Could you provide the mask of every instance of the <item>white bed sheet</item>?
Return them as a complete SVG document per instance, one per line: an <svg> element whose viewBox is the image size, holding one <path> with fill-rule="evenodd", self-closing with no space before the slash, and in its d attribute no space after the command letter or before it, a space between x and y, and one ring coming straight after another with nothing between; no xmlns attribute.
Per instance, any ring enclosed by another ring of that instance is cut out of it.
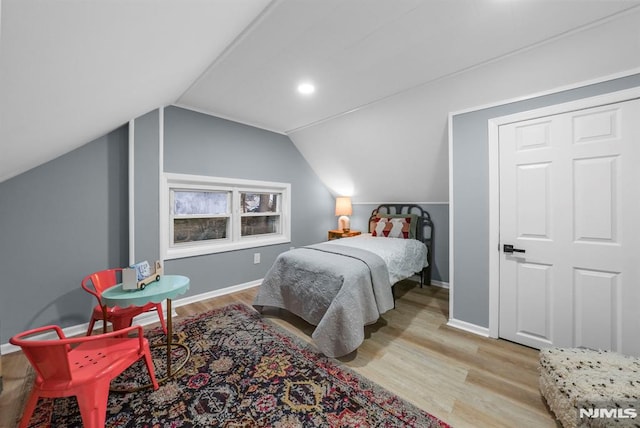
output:
<svg viewBox="0 0 640 428"><path fill-rule="evenodd" d="M356 236L329 241L332 244L338 244L367 250L376 254L384 260L388 268L390 284L394 284L403 279L410 277L416 273L421 272L423 268L428 266L427 255L427 248L424 243L415 239L390 238L386 237L375 237L368 233Z"/></svg>

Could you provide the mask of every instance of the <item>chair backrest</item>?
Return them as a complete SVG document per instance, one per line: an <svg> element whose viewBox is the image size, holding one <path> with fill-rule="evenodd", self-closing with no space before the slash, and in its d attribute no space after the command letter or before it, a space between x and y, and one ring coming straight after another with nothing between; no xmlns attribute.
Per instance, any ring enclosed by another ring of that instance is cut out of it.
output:
<svg viewBox="0 0 640 428"><path fill-rule="evenodd" d="M100 301L100 297L102 292L118 283L117 277L117 273L122 271L122 268L114 268L96 272L89 275L82 280L81 285L83 289L92 294Z"/></svg>
<svg viewBox="0 0 640 428"><path fill-rule="evenodd" d="M11 344L21 347L24 353L40 377L47 380L62 381L71 381L71 369L69 364L68 353L71 349L70 345L64 339L64 335L58 326L45 326L18 334L10 339ZM50 340L30 340L25 337L51 330L56 330L58 334L59 338Z"/></svg>

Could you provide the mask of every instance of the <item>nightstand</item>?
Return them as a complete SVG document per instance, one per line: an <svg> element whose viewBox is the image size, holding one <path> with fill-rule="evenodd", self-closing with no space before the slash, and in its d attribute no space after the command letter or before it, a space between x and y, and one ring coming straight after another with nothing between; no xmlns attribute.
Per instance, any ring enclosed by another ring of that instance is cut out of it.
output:
<svg viewBox="0 0 640 428"><path fill-rule="evenodd" d="M329 230L328 233L328 240L331 240L343 238L356 236L361 234L361 231L350 230L349 232L344 232L341 230Z"/></svg>

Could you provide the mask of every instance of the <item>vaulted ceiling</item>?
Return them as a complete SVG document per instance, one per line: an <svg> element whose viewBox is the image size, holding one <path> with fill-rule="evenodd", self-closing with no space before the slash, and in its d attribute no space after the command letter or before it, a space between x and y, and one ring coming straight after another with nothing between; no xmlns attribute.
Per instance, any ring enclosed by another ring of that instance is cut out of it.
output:
<svg viewBox="0 0 640 428"><path fill-rule="evenodd" d="M0 182L78 147L157 107L173 104L289 135L296 133L431 82L469 70L598 23L637 7L640 1L484 0L7 0L0 0ZM303 96L295 90L301 81L314 82L315 94Z"/></svg>

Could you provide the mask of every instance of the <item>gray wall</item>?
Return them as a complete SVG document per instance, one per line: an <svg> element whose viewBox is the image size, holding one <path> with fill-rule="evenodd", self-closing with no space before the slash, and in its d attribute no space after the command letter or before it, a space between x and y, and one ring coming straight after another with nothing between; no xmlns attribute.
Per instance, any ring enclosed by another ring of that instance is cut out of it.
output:
<svg viewBox="0 0 640 428"><path fill-rule="evenodd" d="M64 327L86 323L95 304L94 298L80 288L80 282L87 274L107 267L120 266L127 262L128 223L127 218L127 127L125 126L54 160L0 183L0 300L0 343L6 343L11 336L25 330L49 324L57 324Z"/></svg>
<svg viewBox="0 0 640 428"><path fill-rule="evenodd" d="M129 264L128 149L128 126L123 127L61 157L0 184L0 234L3 244L0 249L0 343L6 343L10 337L21 331L48 324L70 327L88 322L95 300L80 288L80 280L89 273L109 267ZM174 107L165 109L164 159L166 171L173 172L292 183L292 243L169 261L165 267L168 273L184 273L192 278L189 296L261 279L277 256L291 246L299 246L326 240L326 230L334 227L334 199L303 158L288 137L232 122ZM159 111L155 110L137 119L134 126L135 260L156 260L159 255ZM261 264L253 265L254 252L261 252Z"/></svg>
<svg viewBox="0 0 640 428"><path fill-rule="evenodd" d="M326 240L326 232L333 227L334 198L312 170L288 137L226 120L175 107L167 107L164 112L164 171L166 172L291 183L292 214L291 243L166 261L167 273L185 274L191 278L191 286L187 295L195 295L257 280L263 277L278 255L292 246L300 246ZM157 137L146 128L157 128L157 111L135 120L136 138L136 230L141 222L146 224L144 234L136 232L136 260L157 259L158 249L158 214L156 209L144 214L138 206L157 207L158 189L157 178L154 187L140 193L138 168L142 167L141 162L157 165ZM144 175L151 181L158 176L156 171L145 171ZM257 252L261 253L261 264L253 264L253 255ZM138 153L139 144L149 148L146 154Z"/></svg>
<svg viewBox="0 0 640 428"><path fill-rule="evenodd" d="M446 283L449 283L449 204L418 204L429 213L434 224L433 239L433 256L432 279ZM355 230L367 231L367 223L371 213L378 204L353 204L353 215L350 220L351 228ZM337 217L332 227L332 229L337 228Z"/></svg>
<svg viewBox="0 0 640 428"><path fill-rule="evenodd" d="M454 240L453 244L454 274L453 294L454 308L453 318L483 327L489 327L489 251L498 251L489 247L489 219L488 120L494 118L616 91L633 87L640 86L640 74L530 99L457 115L452 118L452 152L453 220Z"/></svg>

